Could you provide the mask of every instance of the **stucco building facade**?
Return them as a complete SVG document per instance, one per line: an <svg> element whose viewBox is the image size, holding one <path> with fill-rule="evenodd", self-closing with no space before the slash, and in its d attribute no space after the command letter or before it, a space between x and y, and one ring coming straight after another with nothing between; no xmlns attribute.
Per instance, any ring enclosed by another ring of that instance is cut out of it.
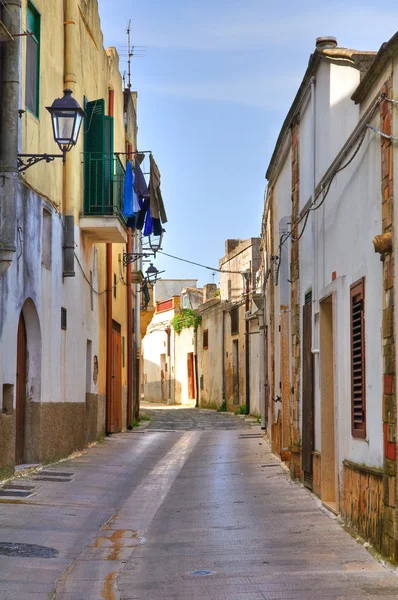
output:
<svg viewBox="0 0 398 600"><path fill-rule="evenodd" d="M396 559L398 555L396 460L396 317L394 196L397 154L390 135L396 131L394 100L397 96L396 69L398 39L395 35L377 54L339 48L334 39L319 39L300 87L283 125L267 173L268 184L262 226L262 265L265 299L267 426L274 450L289 464L292 475L299 478L332 510L339 513L382 552Z"/></svg>
<svg viewBox="0 0 398 600"><path fill-rule="evenodd" d="M16 463L48 462L78 449L109 432L122 430L131 425L134 395L138 390L133 381L136 343L133 331L139 331L139 301L137 287L131 284L131 267L123 267L123 254L133 248L135 243L121 216L125 159L136 150L136 94L123 90L117 53L114 48L104 49L97 0L57 2L38 0L33 3L24 0L3 11L2 18L15 31L19 19L28 29L29 34L2 44L1 54L3 71L11 48L17 57L16 78L18 108L23 107L19 118L16 110L17 150L20 154L59 153L53 138L51 123L46 108L68 87L86 113L77 144L67 155L65 165L59 160L39 162L20 174L16 164L8 165L4 152L6 133L2 128L0 145L3 149L0 170L13 180L13 190L3 190L1 201L11 203L5 220L0 219L4 241L6 223L13 247L7 262L2 248L0 286L0 473L10 473ZM2 83L2 103L9 89Z"/></svg>

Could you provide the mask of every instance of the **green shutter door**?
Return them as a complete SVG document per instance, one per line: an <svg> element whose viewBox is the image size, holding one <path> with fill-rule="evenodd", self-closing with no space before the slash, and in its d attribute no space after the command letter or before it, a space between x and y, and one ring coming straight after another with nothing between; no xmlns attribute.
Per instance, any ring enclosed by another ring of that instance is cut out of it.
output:
<svg viewBox="0 0 398 600"><path fill-rule="evenodd" d="M105 116L104 125L104 145L105 143L104 152L105 152L104 161L105 191L104 189L105 199L105 214L109 214L112 215L114 211L113 206L113 161L114 163L113 154L113 137L114 121L113 117Z"/></svg>
<svg viewBox="0 0 398 600"><path fill-rule="evenodd" d="M99 98L99 100L88 102L85 109L87 116L84 122L84 128L85 136L84 141L85 163L85 183L84 210L85 214L95 214L99 215L104 214L104 185L105 181L104 164L104 119L105 115L104 100Z"/></svg>

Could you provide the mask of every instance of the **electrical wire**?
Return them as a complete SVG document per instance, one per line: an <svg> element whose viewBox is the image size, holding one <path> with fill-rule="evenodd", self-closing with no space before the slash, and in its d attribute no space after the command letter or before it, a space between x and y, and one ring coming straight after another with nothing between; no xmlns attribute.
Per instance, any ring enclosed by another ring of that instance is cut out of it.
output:
<svg viewBox="0 0 398 600"><path fill-rule="evenodd" d="M116 288L122 279L122 276L120 276L117 282L110 288L104 289L104 290L100 292L95 289L92 285L89 279L86 275L84 270L76 253L74 253L74 255L76 259L81 271L84 278L88 284L90 288L95 294L99 296L107 292L109 292Z"/></svg>
<svg viewBox="0 0 398 600"><path fill-rule="evenodd" d="M174 259L207 269L208 270L215 271L220 273L241 274L242 274L242 271L236 271L219 269L212 267L207 266L193 261L172 255L158 249L157 253L159 253Z"/></svg>
<svg viewBox="0 0 398 600"><path fill-rule="evenodd" d="M291 239L293 243L299 242L303 235L307 225L310 212L317 210L323 205L330 190L332 182L337 174L347 168L353 161L357 155L365 139L368 128L375 130L377 133L381 133L372 126L368 124L366 124L355 151L347 162L338 168L331 174L326 190L322 187L321 189L315 197L309 208L303 213L292 227L291 231L281 236L277 258L278 262L276 274L276 281L278 281L279 273L280 271L282 246L286 243L287 239ZM300 234L297 238L292 237L292 232L295 226L299 224L304 219L304 224ZM322 200L316 205L318 198L323 195ZM384 136L393 139L392 136L388 136Z"/></svg>

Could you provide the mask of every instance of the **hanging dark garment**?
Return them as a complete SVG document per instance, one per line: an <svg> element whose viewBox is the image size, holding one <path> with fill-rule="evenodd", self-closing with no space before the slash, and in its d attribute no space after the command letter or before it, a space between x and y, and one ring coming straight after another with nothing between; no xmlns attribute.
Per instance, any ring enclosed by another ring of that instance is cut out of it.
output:
<svg viewBox="0 0 398 600"><path fill-rule="evenodd" d="M127 227L132 229L133 230L137 229L136 228L136 217L135 215L133 216L128 218L126 222Z"/></svg>
<svg viewBox="0 0 398 600"><path fill-rule="evenodd" d="M136 217L136 228L140 230L142 230L144 226L146 214L149 209L149 198L148 198L144 200L143 199L142 206Z"/></svg>
<svg viewBox="0 0 398 600"><path fill-rule="evenodd" d="M160 219L162 223L167 223L167 217L160 189L160 172L155 161L150 154L150 203L151 217L156 219Z"/></svg>
<svg viewBox="0 0 398 600"><path fill-rule="evenodd" d="M134 174L135 175L134 182L134 189L139 198L149 198L150 194L149 189L142 171L137 159L136 157L135 161Z"/></svg>
<svg viewBox="0 0 398 600"><path fill-rule="evenodd" d="M162 232L162 225L160 219L158 219L152 218L153 230L153 234L156 236L161 236Z"/></svg>

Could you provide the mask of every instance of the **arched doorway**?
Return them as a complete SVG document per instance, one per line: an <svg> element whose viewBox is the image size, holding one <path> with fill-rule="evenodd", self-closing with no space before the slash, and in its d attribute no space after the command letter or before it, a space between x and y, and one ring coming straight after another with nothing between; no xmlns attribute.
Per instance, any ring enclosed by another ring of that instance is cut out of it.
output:
<svg viewBox="0 0 398 600"><path fill-rule="evenodd" d="M15 463L20 464L24 463L25 447L25 426L26 404L27 372L27 342L25 320L21 311L18 327L17 342L17 359L16 382L16 435L15 458Z"/></svg>

